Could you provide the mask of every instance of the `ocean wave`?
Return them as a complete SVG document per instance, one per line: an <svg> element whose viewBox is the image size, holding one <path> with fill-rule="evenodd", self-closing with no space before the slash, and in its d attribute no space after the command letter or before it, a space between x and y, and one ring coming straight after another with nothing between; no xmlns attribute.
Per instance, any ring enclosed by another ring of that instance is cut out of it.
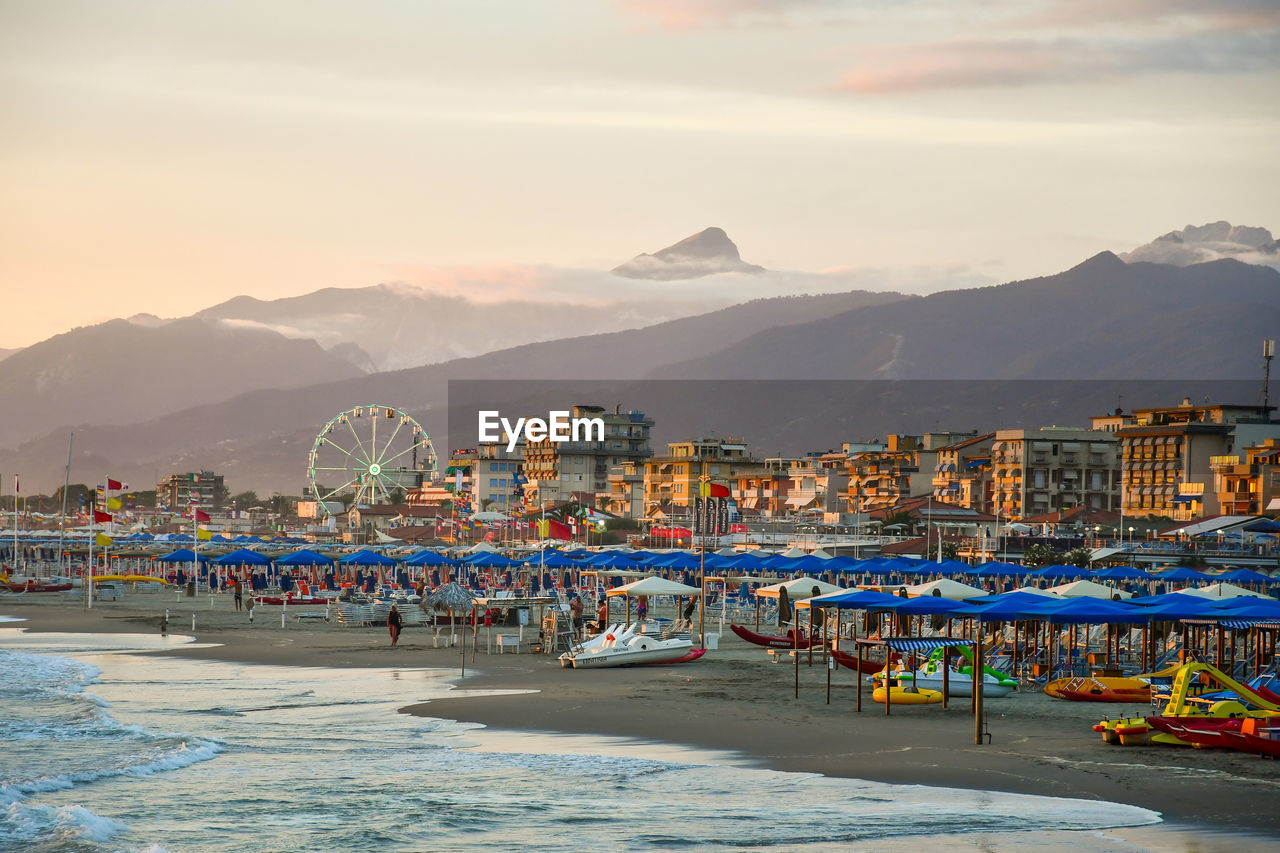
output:
<svg viewBox="0 0 1280 853"><path fill-rule="evenodd" d="M44 806L15 802L9 804L6 813L7 820L0 827L0 846L7 847L12 844L46 841L59 846L69 844L90 842L103 843L127 829L125 825L78 805L58 806Z"/></svg>

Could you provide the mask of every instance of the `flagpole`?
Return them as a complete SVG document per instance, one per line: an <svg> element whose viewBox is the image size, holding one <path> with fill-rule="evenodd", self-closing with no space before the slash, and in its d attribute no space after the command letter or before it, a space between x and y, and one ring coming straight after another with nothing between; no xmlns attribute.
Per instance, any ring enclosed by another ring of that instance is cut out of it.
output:
<svg viewBox="0 0 1280 853"><path fill-rule="evenodd" d="M15 473L15 488L13 509L14 515L14 539L13 568L16 572L18 568L19 556L19 531L18 527L19 511L20 489L20 481L19 474Z"/></svg>
<svg viewBox="0 0 1280 853"><path fill-rule="evenodd" d="M90 505L90 522L88 556L88 564L86 576L86 609L91 609L93 601L93 587L94 547L96 539L96 533L95 529L97 508L97 493L95 489Z"/></svg>
<svg viewBox="0 0 1280 853"><path fill-rule="evenodd" d="M71 461L74 432L71 432L69 438L67 463L64 480L59 537L58 566L58 575L62 576L67 504L69 485L69 474Z"/></svg>

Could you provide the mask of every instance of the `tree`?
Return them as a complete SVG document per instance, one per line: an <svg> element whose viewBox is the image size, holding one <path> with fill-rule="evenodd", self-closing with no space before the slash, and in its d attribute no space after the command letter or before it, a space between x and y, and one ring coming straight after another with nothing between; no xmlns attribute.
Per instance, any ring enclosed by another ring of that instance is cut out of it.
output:
<svg viewBox="0 0 1280 853"><path fill-rule="evenodd" d="M248 490L232 496L231 501L237 509L241 510L260 505L260 499L256 492L252 490Z"/></svg>
<svg viewBox="0 0 1280 853"><path fill-rule="evenodd" d="M953 542L948 542L944 541L941 545L942 560L946 561L958 559L959 553L958 546ZM929 561L936 561L938 554L939 543L931 542L926 552L925 559Z"/></svg>
<svg viewBox="0 0 1280 853"><path fill-rule="evenodd" d="M1037 567L1057 563L1060 555L1049 545L1042 543L1037 543L1028 547L1024 552L1023 561L1024 565Z"/></svg>
<svg viewBox="0 0 1280 853"><path fill-rule="evenodd" d="M1092 550L1083 546L1077 546L1064 554L1061 561L1065 564L1087 569L1092 555Z"/></svg>
<svg viewBox="0 0 1280 853"><path fill-rule="evenodd" d="M903 530L909 530L914 528L914 523L909 513L905 509L887 514L883 520L881 530L901 525Z"/></svg>

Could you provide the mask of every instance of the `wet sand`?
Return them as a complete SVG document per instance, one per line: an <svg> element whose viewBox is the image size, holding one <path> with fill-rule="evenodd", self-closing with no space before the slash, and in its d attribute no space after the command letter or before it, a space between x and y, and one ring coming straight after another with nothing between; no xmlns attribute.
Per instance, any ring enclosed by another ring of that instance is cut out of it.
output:
<svg viewBox="0 0 1280 853"><path fill-rule="evenodd" d="M1147 707L1063 702L1034 692L986 701L990 743L977 746L969 699L953 699L945 710L938 706L894 707L890 716L864 692L862 713L856 712L856 682L849 670L832 670L829 704L826 671L816 654L811 668L804 652L799 670L799 698L794 696L796 671L790 663L772 663L763 649L746 644L726 630L719 648L694 664L585 671L562 669L554 657L529 651L486 654L486 631L481 627L478 651L468 647L459 696L406 707L403 712L477 723L508 730L602 735L736 752L762 767L896 783L933 785L1112 801L1159 811L1167 821L1280 837L1280 763L1232 751L1108 746L1089 728L1103 715L1147 713ZM0 597L0 613L28 620L21 626L36 631L158 633L165 608L170 610L169 632L194 636L202 646L158 653L181 657L306 666L353 666L460 667L460 648L433 648L430 628L406 627L397 648L391 649L385 627L361 628L298 618L298 612L323 612L323 607L290 608L282 629L279 607L258 608L253 623L232 609L229 597L186 599L170 593L132 594L123 601L98 603L92 611L49 595ZM518 696L472 694L477 689L537 690Z"/></svg>

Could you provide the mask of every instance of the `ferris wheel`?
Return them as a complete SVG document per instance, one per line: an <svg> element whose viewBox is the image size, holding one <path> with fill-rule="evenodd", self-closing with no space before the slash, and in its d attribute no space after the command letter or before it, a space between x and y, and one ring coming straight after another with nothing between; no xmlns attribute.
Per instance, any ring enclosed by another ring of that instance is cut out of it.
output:
<svg viewBox="0 0 1280 853"><path fill-rule="evenodd" d="M438 473L437 456L429 436L413 418L398 408L382 405L365 405L341 412L322 427L309 454L308 469L309 490L323 506L326 502L350 498L350 506L390 503L394 492L420 487Z"/></svg>

